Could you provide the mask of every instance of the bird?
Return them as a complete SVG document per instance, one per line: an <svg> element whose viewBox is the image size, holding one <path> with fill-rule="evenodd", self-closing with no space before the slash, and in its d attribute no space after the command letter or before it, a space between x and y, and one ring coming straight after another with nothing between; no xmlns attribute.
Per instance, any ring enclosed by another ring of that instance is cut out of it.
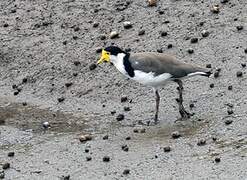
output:
<svg viewBox="0 0 247 180"><path fill-rule="evenodd" d="M155 52L148 52L130 53L123 50L117 46L112 45L102 49L101 58L97 62L98 65L104 62L108 63L112 63L116 68L119 71L128 78L138 82L146 86L152 87L155 95L156 104L155 107L154 122L157 123L158 121L159 107L160 101L159 88L163 87L169 82L174 82L178 84L178 91L179 97L176 99L179 107L179 111L182 120L190 118L193 115L186 111L183 105L183 84L182 80L188 78L198 75L208 77L212 74L211 69L201 67L183 62L177 59L173 56L168 54Z"/></svg>

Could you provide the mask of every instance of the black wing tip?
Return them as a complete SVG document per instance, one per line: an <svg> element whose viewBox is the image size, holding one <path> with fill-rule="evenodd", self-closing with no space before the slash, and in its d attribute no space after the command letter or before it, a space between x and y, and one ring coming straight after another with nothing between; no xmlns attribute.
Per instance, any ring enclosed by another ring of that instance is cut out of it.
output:
<svg viewBox="0 0 247 180"><path fill-rule="evenodd" d="M202 76L210 77L210 76L212 73L211 69L210 71L204 72L206 74L202 74Z"/></svg>

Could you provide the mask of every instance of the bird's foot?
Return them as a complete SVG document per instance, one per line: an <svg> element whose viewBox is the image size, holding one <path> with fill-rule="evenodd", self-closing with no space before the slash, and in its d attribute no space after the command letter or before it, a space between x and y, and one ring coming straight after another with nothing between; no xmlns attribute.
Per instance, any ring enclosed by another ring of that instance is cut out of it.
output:
<svg viewBox="0 0 247 180"><path fill-rule="evenodd" d="M194 114L195 113L190 113L186 111L186 110L182 108L182 109L179 110L179 112L181 116L180 120L186 120L193 116Z"/></svg>

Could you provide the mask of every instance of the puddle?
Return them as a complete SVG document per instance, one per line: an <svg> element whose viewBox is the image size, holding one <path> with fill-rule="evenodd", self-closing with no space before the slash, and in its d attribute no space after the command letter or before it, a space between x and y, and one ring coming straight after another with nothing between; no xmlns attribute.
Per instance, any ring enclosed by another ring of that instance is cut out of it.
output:
<svg viewBox="0 0 247 180"><path fill-rule="evenodd" d="M47 121L50 125L49 131L56 132L76 132L88 130L90 127L86 124L87 122L81 117L76 116L71 113L66 113L59 111L52 111L48 109L42 109L37 106L33 106L27 105L23 106L23 104L11 103L7 103L9 104L1 105L0 108L0 121L2 125L4 121L4 125L9 126L13 126L23 130L31 130L34 132L39 132L44 131L42 124Z"/></svg>

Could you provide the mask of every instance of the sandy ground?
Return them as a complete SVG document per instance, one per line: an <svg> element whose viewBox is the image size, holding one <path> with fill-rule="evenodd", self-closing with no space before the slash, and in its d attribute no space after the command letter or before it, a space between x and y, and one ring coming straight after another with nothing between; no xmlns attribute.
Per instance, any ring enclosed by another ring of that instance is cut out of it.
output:
<svg viewBox="0 0 247 180"><path fill-rule="evenodd" d="M151 7L143 0L128 1L100 0L5 0L0 2L0 164L10 163L10 168L0 171L0 175L10 180L19 179L27 180L86 179L163 179L167 180L184 179L229 179L243 180L247 178L247 93L247 78L245 65L247 52L247 2L243 0L230 0L224 3L219 0L202 1L174 0L158 1L157 6ZM170 84L161 89L161 100L160 123L154 126L145 126L146 122L152 119L154 111L154 96L151 89L140 85L125 78L111 65L102 65L91 71L90 65L96 62L100 55L97 50L113 43L125 49L129 48L133 52L161 50L165 53L173 54L182 61L204 66L211 64L214 73L220 69L219 76L207 78L201 77L194 77L185 81L185 107L195 114L191 119L181 122L175 122L179 117L177 105L174 99L177 97L176 84ZM78 137L89 133L94 139L81 144ZM109 39L109 33L114 30L119 32L119 38ZM134 25L129 29L125 29L122 24L128 20ZM213 13L210 9L215 4L219 4L219 13ZM175 131L179 131L181 138L174 139L171 135ZM45 130L41 124L47 121L52 127ZM116 120L117 114L124 114L125 118L121 121ZM121 102L122 96L127 96L127 102ZM209 33L207 37L202 37L203 30ZM191 43L192 38L198 38L198 43ZM8 152L15 152L14 157L8 157ZM242 77L237 77L237 71L242 71ZM102 161L105 156L110 158L109 162ZM195 51L191 54L187 52L189 48ZM146 32L142 35L138 35L142 30ZM163 151L169 147L171 152Z"/></svg>

